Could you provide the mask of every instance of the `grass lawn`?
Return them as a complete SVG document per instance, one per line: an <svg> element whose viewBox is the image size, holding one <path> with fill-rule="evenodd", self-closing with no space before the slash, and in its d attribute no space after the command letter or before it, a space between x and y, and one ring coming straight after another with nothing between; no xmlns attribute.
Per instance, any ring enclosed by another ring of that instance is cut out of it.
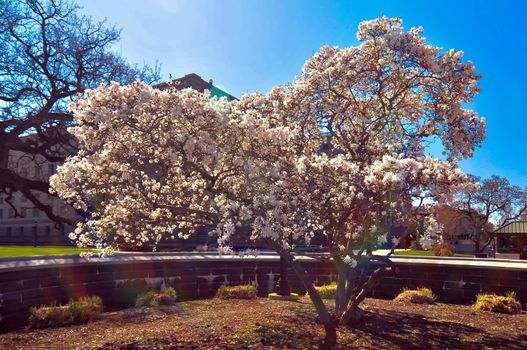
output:
<svg viewBox="0 0 527 350"><path fill-rule="evenodd" d="M79 254L84 251L87 251L87 249L83 249L71 246L39 246L35 247L31 246L0 246L0 257L32 256L43 255L71 254Z"/></svg>
<svg viewBox="0 0 527 350"><path fill-rule="evenodd" d="M421 250L403 250L401 251L395 251L394 253L395 255L410 256L432 256L432 255L431 251ZM453 256L460 257L474 257L473 255L469 254L454 253L456 254Z"/></svg>

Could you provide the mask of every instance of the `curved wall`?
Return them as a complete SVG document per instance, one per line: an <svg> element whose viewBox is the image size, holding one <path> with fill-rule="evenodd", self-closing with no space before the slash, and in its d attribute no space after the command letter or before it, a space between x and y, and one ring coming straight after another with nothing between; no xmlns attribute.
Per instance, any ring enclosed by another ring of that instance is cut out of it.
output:
<svg viewBox="0 0 527 350"><path fill-rule="evenodd" d="M241 284L257 281L259 295L263 296L272 291L279 277L279 258L273 255L242 258L209 254L160 254L143 253L118 255L106 258L81 258L77 256L68 256L37 258L0 259L0 332L21 327L27 324L30 307L56 302L61 303L85 295L98 295L104 300L106 309L115 309L133 305L137 294L149 286L174 286L182 299L211 297L222 283ZM392 298L404 287L430 286L440 301L455 303L472 303L479 292L488 291L502 293L514 290L523 303L527 302L527 263L516 261L481 259L435 258L417 257L413 258L393 257L397 273L383 276L380 283L372 292L373 297ZM336 278L330 262L317 260L313 257L305 256L299 258L317 285L328 283ZM293 292L304 293L304 288L290 270L289 277Z"/></svg>

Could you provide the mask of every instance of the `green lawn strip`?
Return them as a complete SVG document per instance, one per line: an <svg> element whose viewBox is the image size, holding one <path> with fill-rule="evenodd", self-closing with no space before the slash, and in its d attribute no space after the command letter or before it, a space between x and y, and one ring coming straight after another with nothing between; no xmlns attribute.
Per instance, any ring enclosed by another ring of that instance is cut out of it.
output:
<svg viewBox="0 0 527 350"><path fill-rule="evenodd" d="M45 255L74 254L79 254L82 252L89 250L71 246L39 246L35 247L31 246L0 246L0 257L32 256ZM430 251L420 250L402 250L400 251L395 251L394 254L400 256L432 256ZM455 256L460 257L474 257L470 254L466 254L456 253Z"/></svg>
<svg viewBox="0 0 527 350"><path fill-rule="evenodd" d="M82 252L88 251L88 249L84 249L76 247L62 246L39 246L35 247L31 246L0 246L0 257L6 257L29 256L55 255L66 254L79 254Z"/></svg>
<svg viewBox="0 0 527 350"><path fill-rule="evenodd" d="M403 250L401 251L395 251L394 253L395 255L406 256L432 256L432 254L430 251L422 250ZM469 254L455 253L454 257L475 257L471 254Z"/></svg>

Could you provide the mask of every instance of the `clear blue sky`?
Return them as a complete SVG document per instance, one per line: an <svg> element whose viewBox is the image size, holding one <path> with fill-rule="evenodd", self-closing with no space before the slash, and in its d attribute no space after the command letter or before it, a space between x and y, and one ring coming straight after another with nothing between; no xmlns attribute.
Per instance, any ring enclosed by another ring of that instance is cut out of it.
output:
<svg viewBox="0 0 527 350"><path fill-rule="evenodd" d="M495 174L508 177L512 183L527 186L527 73L527 33L526 24L527 2L518 1L385 1L375 0L353 1L304 1L209 0L78 0L83 12L97 19L106 18L122 30L122 41L116 48L131 62L151 63L158 59L162 64L163 78L178 77L194 71L205 79L212 78L216 85L236 96L253 91L267 92L272 86L289 83L300 72L303 62L323 45L336 45L342 47L356 45L355 32L360 21L381 16L402 17L406 28L422 25L429 43L447 49L453 48L465 51L465 58L473 61L479 73L485 75L481 83L483 91L476 99L472 107L487 119L487 140L482 148L478 149L474 158L461 163L462 170L485 177Z"/></svg>

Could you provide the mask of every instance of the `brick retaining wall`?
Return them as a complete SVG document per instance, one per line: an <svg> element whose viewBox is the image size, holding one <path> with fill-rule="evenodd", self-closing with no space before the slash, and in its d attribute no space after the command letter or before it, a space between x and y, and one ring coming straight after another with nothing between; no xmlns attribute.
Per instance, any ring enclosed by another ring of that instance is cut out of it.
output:
<svg viewBox="0 0 527 350"><path fill-rule="evenodd" d="M211 297L222 283L241 284L257 281L259 295L263 296L272 291L279 276L279 259L272 255L264 255L254 258L221 257L211 254L129 254L103 258L84 258L68 256L41 258L0 259L0 332L26 326L30 307L54 302L61 303L85 295L99 295L108 309L117 309L133 305L136 295L150 285L158 286L162 284L175 287L182 299L202 298ZM472 303L480 291L504 292L514 291L523 303L527 303L527 262L484 259L432 258L417 257L413 258L393 257L397 273L384 276L372 293L373 297L392 298L404 287L430 287L437 296L439 301L454 303ZM335 276L330 263L317 260L311 257L302 257L301 261L311 274L316 284L321 285L334 280ZM304 293L304 288L290 271L290 282L294 292Z"/></svg>

